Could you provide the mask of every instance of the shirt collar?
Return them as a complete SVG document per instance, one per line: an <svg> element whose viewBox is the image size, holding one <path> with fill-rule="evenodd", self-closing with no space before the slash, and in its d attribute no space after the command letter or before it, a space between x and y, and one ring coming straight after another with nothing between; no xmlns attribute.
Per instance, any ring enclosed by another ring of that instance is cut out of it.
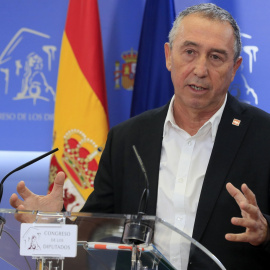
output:
<svg viewBox="0 0 270 270"><path fill-rule="evenodd" d="M227 94L226 94L224 102L217 112L199 129L201 129L209 123L211 124L212 139L214 142L218 128L225 106L227 99ZM173 114L173 105L175 98L175 96L172 97L167 114L164 124L163 135L163 137L165 137L168 130L171 126L176 126L178 127L175 121Z"/></svg>

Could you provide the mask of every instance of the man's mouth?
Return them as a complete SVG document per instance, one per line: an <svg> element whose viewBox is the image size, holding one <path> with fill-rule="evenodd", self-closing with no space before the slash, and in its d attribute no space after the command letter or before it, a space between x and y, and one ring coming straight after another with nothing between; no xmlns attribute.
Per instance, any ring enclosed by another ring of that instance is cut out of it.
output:
<svg viewBox="0 0 270 270"><path fill-rule="evenodd" d="M205 90L207 89L199 86L194 85L190 85L191 88L197 91L200 91Z"/></svg>

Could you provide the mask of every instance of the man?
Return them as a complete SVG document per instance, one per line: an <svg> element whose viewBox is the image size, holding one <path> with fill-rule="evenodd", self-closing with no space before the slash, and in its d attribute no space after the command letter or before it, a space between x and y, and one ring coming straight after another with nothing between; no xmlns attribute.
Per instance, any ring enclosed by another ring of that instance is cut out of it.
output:
<svg viewBox="0 0 270 270"><path fill-rule="evenodd" d="M201 4L187 9L179 14L169 35L170 42L165 44L166 66L171 73L175 94L170 103L163 107L144 113L117 126L110 131L95 181L95 189L81 211L115 213L138 213L138 202L144 188L144 180L132 148L135 145L144 163L149 179L150 194L146 213L160 217L192 236L218 257L227 269L264 269L270 265L268 258L270 209L269 210L270 143L267 137L270 132L270 116L256 108L240 103L227 93L229 86L242 62L240 34L237 24L228 12L212 4ZM17 188L24 201L19 200L16 194L12 195L10 202L13 207L21 209L33 209L59 211L63 207L62 191L64 178L61 172L56 178L53 192L45 197L37 196L27 189L22 181ZM190 254L188 269L196 269L201 259ZM188 267L179 254L174 258L168 259L175 259L174 265L183 269ZM169 246L172 239L168 239Z"/></svg>

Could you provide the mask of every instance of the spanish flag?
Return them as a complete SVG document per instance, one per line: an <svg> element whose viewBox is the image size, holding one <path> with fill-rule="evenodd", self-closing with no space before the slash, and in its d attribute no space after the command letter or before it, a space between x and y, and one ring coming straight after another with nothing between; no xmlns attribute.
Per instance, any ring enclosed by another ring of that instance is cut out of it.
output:
<svg viewBox="0 0 270 270"><path fill-rule="evenodd" d="M105 145L108 129L107 105L104 70L103 55L101 35L98 6L97 0L70 0L68 10L65 29L63 36L60 59L55 106L54 121L53 148L59 147L59 151L52 157L50 167L50 175L49 192L51 191L56 174L60 171L64 171L66 175L64 187L64 205L67 211L71 211L76 212L80 210L88 196L93 190L93 184L101 154Z"/></svg>

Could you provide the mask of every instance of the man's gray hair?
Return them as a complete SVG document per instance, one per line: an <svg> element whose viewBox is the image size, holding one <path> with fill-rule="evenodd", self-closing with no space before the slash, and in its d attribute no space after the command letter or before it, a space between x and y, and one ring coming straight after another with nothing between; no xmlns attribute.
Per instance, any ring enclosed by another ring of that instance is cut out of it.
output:
<svg viewBox="0 0 270 270"><path fill-rule="evenodd" d="M240 34L240 30L238 25L232 16L229 12L211 3L206 3L202 4L196 5L190 7L179 13L179 14L175 20L172 28L169 34L169 41L171 49L173 45L173 44L177 31L182 19L187 16L191 14L197 13L203 17L213 20L216 20L224 22L229 22L233 29L235 38L234 51L235 52L234 57L234 61L236 61L240 55L242 47L241 39Z"/></svg>

